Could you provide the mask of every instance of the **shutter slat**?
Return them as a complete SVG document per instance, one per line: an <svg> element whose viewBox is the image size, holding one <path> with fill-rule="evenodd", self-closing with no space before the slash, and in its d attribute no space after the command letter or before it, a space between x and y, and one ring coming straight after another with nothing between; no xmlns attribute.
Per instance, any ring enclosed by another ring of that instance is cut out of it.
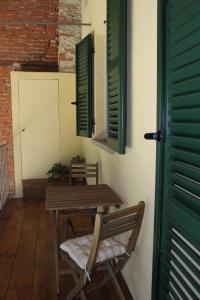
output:
<svg viewBox="0 0 200 300"><path fill-rule="evenodd" d="M171 129L171 134L178 134L183 136L200 137L200 123L193 123L175 122L170 122L169 125L170 131Z"/></svg>
<svg viewBox="0 0 200 300"><path fill-rule="evenodd" d="M114 117L118 117L118 111L113 111L109 110L109 116L110 118Z"/></svg>
<svg viewBox="0 0 200 300"><path fill-rule="evenodd" d="M193 289L191 289L189 284L188 283L186 279L185 281L185 279L180 272L180 270L177 270L171 263L170 269L171 267L171 272L172 276L174 275L175 280L178 284L178 285L184 289L184 294L188 297L189 294L191 298L189 299L194 300L199 300L199 299L196 294ZM188 299L187 297L186 299Z"/></svg>
<svg viewBox="0 0 200 300"><path fill-rule="evenodd" d="M194 253L179 239L177 240L176 236L173 235L173 236L168 239L166 244L170 252L172 252L173 256L177 258L175 259L180 261L185 268L186 269L190 271L190 273L196 282L198 282L199 272L198 268L197 267L197 262L192 258ZM166 254L167 256L169 255L167 254Z"/></svg>
<svg viewBox="0 0 200 300"><path fill-rule="evenodd" d="M174 55L180 55L180 54L185 52L190 51L190 49L195 47L199 45L198 40L199 36L199 32L195 32L192 36L189 36L183 40L178 43L173 43L171 47L171 51L172 50Z"/></svg>
<svg viewBox="0 0 200 300"><path fill-rule="evenodd" d="M118 132L118 125L112 124L110 126L111 131L114 130L112 131Z"/></svg>
<svg viewBox="0 0 200 300"><path fill-rule="evenodd" d="M118 88L110 88L108 91L110 96L110 100L113 101L114 96L115 97L117 101L117 98L119 101L119 93Z"/></svg>
<svg viewBox="0 0 200 300"><path fill-rule="evenodd" d="M181 264L179 260L177 260L176 256L176 252L175 252L173 247L172 246L170 253L165 256L165 263L166 267L170 269L170 271L174 273L178 279L182 282L183 285L192 297L192 299L194 299L199 300L198 295L199 284L197 283L199 282L198 277L194 276L193 277L193 273L188 272L185 266L185 260L183 264Z"/></svg>
<svg viewBox="0 0 200 300"><path fill-rule="evenodd" d="M110 103L108 107L109 109L109 113L111 111L115 111L115 113L119 113L119 108L118 110L119 105L118 102L116 103Z"/></svg>
<svg viewBox="0 0 200 300"><path fill-rule="evenodd" d="M180 160L182 162L190 165L194 167L200 168L200 154L193 153L191 152L178 149L172 148L169 152L169 158L172 159Z"/></svg>
<svg viewBox="0 0 200 300"><path fill-rule="evenodd" d="M184 189L178 186L172 185L174 186L169 186L169 193L171 193L172 194L174 199L178 202L182 204L186 205L186 207L192 208L197 208L197 211L200 212L199 205L200 201L195 195L190 193L186 190L182 190Z"/></svg>
<svg viewBox="0 0 200 300"><path fill-rule="evenodd" d="M170 279L169 286L173 287L174 292L175 292L178 298L179 294L181 296L177 299L179 300L181 299L185 300L189 300L188 299L180 286L176 280L171 276ZM169 277L167 272L165 271L164 270L164 275L167 283L169 281ZM167 296L169 292L167 291L163 294L166 296ZM169 290L169 287L168 288Z"/></svg>
<svg viewBox="0 0 200 300"><path fill-rule="evenodd" d="M191 35L194 31L198 30L200 26L199 25L199 15L197 15L190 19L186 22L183 25L173 32L173 38L174 42L179 42L177 41L183 40L187 37Z"/></svg>
<svg viewBox="0 0 200 300"><path fill-rule="evenodd" d="M109 88L109 92L112 93L112 91L118 91L118 86L119 84L117 79L116 81L115 81L112 83L110 83Z"/></svg>
<svg viewBox="0 0 200 300"><path fill-rule="evenodd" d="M193 266L195 268L191 268L195 271L195 274L197 274L196 271L200 271L200 255L196 253L198 252L198 250L197 248L195 252L193 249L197 247L192 248L188 245L190 244L184 243L186 242L177 235L178 234L173 233L172 236L172 250L173 248L176 253L178 248L180 251L184 256L184 259L182 255L183 262L184 261L188 261L188 263L190 262ZM198 279L198 276L197 277Z"/></svg>
<svg viewBox="0 0 200 300"><path fill-rule="evenodd" d="M199 120L200 112L200 108L191 108L187 109L181 109L171 110L171 117L173 121L180 121L184 122L185 121L198 122Z"/></svg>
<svg viewBox="0 0 200 300"><path fill-rule="evenodd" d="M190 176L191 179L198 181L200 181L200 170L197 168L195 168L187 164L183 163L179 161L171 161L169 166L171 170L175 170L174 171L179 173L185 176Z"/></svg>
<svg viewBox="0 0 200 300"><path fill-rule="evenodd" d="M190 192L195 194L196 196L200 198L200 182L194 181L189 178L177 173L172 173L172 176L171 174L170 179L171 183L177 185Z"/></svg>
<svg viewBox="0 0 200 300"><path fill-rule="evenodd" d="M182 66L177 69L174 69L172 70L173 74L173 78L175 83L179 83L179 82L183 83L184 82L189 82L187 81L197 78L198 80L200 72L199 70L200 68L200 61L196 61L194 62L190 63L192 64L184 65Z"/></svg>
<svg viewBox="0 0 200 300"><path fill-rule="evenodd" d="M198 154L200 150L200 141L197 139L179 136L172 135L169 140L169 144L172 148L179 149L184 151L188 151L193 153L197 153Z"/></svg>
<svg viewBox="0 0 200 300"><path fill-rule="evenodd" d="M183 52L181 55L177 56L172 56L172 58L170 60L174 70L175 70L182 67L182 66L187 65L193 63L197 61L199 61L199 57L200 45L198 45L194 48L190 49L186 52Z"/></svg>
<svg viewBox="0 0 200 300"><path fill-rule="evenodd" d="M77 135L87 137L92 137L92 123L93 89L93 63L92 40L92 35L90 34L83 39L76 47L76 79L77 101Z"/></svg>
<svg viewBox="0 0 200 300"><path fill-rule="evenodd" d="M119 99L118 95L116 96L114 96L110 97L110 105L114 104L118 104Z"/></svg>
<svg viewBox="0 0 200 300"><path fill-rule="evenodd" d="M170 285L169 288L169 296L168 294L167 299L172 300L180 300L181 298L180 294L179 294L173 286L174 285Z"/></svg>
<svg viewBox="0 0 200 300"><path fill-rule="evenodd" d="M198 299L200 288L200 280L199 276L200 268L200 252L196 249L197 252L195 254L194 248L190 248L189 244L185 243L178 235L173 232L172 234L168 230L166 246L168 251L165 256L165 263L168 269L176 274L177 279L181 279L182 285L192 297L192 299ZM182 283L185 282L185 284Z"/></svg>
<svg viewBox="0 0 200 300"><path fill-rule="evenodd" d="M170 11L169 10L169 14L170 12L174 14L172 15L175 16L177 18L178 15L182 14L189 5L191 4L192 0L185 0L177 1L176 5L174 4L174 0L169 0L169 5L173 6L172 7Z"/></svg>
<svg viewBox="0 0 200 300"><path fill-rule="evenodd" d="M164 259L163 264L163 274L162 283L163 287L162 291L163 295L167 296L172 292L171 294L176 294L179 298L177 299L198 300L200 297L200 276L199 278L200 270L200 250L198 244L194 244L192 240L182 234L182 232L171 225L171 221L168 221L166 232L165 251Z"/></svg>
<svg viewBox="0 0 200 300"><path fill-rule="evenodd" d="M199 76L197 77L183 81L176 83L171 83L171 91L172 95L180 95L186 93L191 93L196 91L200 91L200 78Z"/></svg>
<svg viewBox="0 0 200 300"><path fill-rule="evenodd" d="M196 15L200 14L200 9L198 1L193 1L192 5L191 5L182 11L182 13L178 16L171 18L170 17L169 24L172 29L173 27L175 31L179 28L180 28L186 23L190 20L194 18Z"/></svg>
<svg viewBox="0 0 200 300"><path fill-rule="evenodd" d="M186 108L195 107L200 108L199 97L200 99L200 92L196 91L198 92L190 93L188 93L184 95L178 96L172 96L169 100L169 101L171 108Z"/></svg>
<svg viewBox="0 0 200 300"><path fill-rule="evenodd" d="M175 147L178 148L178 147L183 149L187 150L187 149L192 151L195 152L197 151L200 152L200 140L198 139L179 136L174 136L172 135L169 139L169 143L170 145Z"/></svg>

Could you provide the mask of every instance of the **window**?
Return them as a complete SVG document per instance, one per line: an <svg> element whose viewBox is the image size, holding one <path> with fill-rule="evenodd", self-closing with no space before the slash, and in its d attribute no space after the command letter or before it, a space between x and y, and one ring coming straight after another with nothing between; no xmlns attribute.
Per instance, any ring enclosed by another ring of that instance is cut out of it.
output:
<svg viewBox="0 0 200 300"><path fill-rule="evenodd" d="M92 74L93 70L92 63L92 36L90 35L83 39L77 47L77 135L92 137L93 101L93 90L95 90L95 112L96 116L95 133L95 139L103 139L107 146L116 152L124 155L126 144L126 83L127 47L127 13L126 0L107 0L107 33L105 33L99 25L97 30L94 32L95 40L95 88L91 87L94 82ZM105 34L107 35L106 50L104 49ZM104 129L104 117L106 121L106 132ZM104 69L107 69L107 75L104 75ZM106 95L104 95L104 88L106 84ZM89 60L88 52L91 57ZM107 80L104 86L104 80Z"/></svg>

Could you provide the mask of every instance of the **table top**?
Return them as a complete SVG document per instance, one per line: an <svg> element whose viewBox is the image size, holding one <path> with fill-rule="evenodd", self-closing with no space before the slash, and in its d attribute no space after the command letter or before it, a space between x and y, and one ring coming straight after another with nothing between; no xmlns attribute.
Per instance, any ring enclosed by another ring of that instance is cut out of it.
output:
<svg viewBox="0 0 200 300"><path fill-rule="evenodd" d="M119 198L109 186L104 184L100 184L98 185L92 185L70 186L51 186L46 189L46 197L45 208L48 210L63 210L67 209L86 208L102 206L107 207L115 205L122 205L123 201Z"/></svg>

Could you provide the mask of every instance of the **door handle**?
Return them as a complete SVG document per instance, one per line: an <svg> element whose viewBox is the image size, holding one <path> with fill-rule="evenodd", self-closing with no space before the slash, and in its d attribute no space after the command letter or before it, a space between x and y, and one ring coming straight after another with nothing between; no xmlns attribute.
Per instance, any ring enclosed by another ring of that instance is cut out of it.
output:
<svg viewBox="0 0 200 300"><path fill-rule="evenodd" d="M77 105L79 103L77 102L71 102L72 105Z"/></svg>
<svg viewBox="0 0 200 300"><path fill-rule="evenodd" d="M159 131L151 133L145 133L144 138L148 140L154 140L158 142L164 142L166 137L165 135L165 131L163 130L159 130Z"/></svg>
<svg viewBox="0 0 200 300"><path fill-rule="evenodd" d="M22 132L25 132L25 128L24 129L23 127Z"/></svg>

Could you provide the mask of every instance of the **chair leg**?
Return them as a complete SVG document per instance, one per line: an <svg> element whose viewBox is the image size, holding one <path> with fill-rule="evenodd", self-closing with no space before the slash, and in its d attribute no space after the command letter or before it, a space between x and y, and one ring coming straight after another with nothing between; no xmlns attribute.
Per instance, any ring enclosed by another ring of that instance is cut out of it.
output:
<svg viewBox="0 0 200 300"><path fill-rule="evenodd" d="M80 280L80 279L77 274L73 268L71 268L71 272L74 280L76 284L79 284ZM81 300L86 300L86 297L84 292L83 290L80 292ZM83 276L85 275L80 275L80 277ZM84 278L85 282L86 282L86 281Z"/></svg>
<svg viewBox="0 0 200 300"><path fill-rule="evenodd" d="M89 293L95 291L93 290L102 289L111 279L110 273L108 272L100 282L100 283L93 287L86 290L88 291L85 292ZM119 262L116 264L114 264L114 269L113 271L115 276L120 272L123 267L125 263L123 262ZM106 264L107 270L108 268Z"/></svg>
<svg viewBox="0 0 200 300"><path fill-rule="evenodd" d="M75 230L72 222L70 218L70 217L66 219L65 222L65 240L69 239L69 238L73 238L75 235ZM71 229L73 236L71 237L69 234L69 228Z"/></svg>
<svg viewBox="0 0 200 300"><path fill-rule="evenodd" d="M75 270L73 265L71 261L66 254L61 251L61 255L62 257L67 263L70 269L71 273L72 276L74 280L76 285L75 286L70 292L67 297L66 300L70 300L75 298L76 296L80 295L82 300L86 300L86 298L85 294L83 290L83 288L87 281L87 278L85 272L80 272Z"/></svg>
<svg viewBox="0 0 200 300"><path fill-rule="evenodd" d="M98 289L102 289L111 279L109 274L107 274L100 282L100 283L95 285L95 286L92 287L87 289L86 292L87 294L92 292Z"/></svg>
<svg viewBox="0 0 200 300"><path fill-rule="evenodd" d="M113 283L115 287L117 292L118 292L120 299L121 300L126 300L121 289L121 287L120 287L115 274L112 268L112 267L109 262L106 263L108 270L108 271L112 280Z"/></svg>
<svg viewBox="0 0 200 300"><path fill-rule="evenodd" d="M81 298L82 300L86 300L86 298L84 292L82 290L86 282L85 276L83 273L80 277L79 282L77 282L75 286L68 295L67 294L66 300L71 300L75 299L75 297L79 295L80 294L81 294Z"/></svg>
<svg viewBox="0 0 200 300"><path fill-rule="evenodd" d="M54 247L55 263L56 279L56 290L58 295L60 291L60 287L59 270L59 256L58 252L59 246L58 240L59 234L59 228L58 221L59 223L58 216L58 211L55 211L54 216Z"/></svg>

